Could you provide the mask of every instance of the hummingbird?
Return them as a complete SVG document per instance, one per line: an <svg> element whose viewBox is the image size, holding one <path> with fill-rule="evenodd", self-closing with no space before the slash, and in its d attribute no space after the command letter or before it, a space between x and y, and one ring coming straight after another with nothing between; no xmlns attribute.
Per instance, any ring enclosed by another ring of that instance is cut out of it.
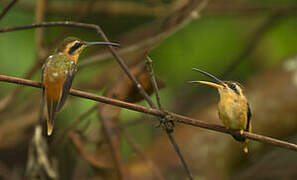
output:
<svg viewBox="0 0 297 180"><path fill-rule="evenodd" d="M42 95L47 107L47 134L51 136L53 129L53 125L56 113L61 110L69 93L74 77L78 69L77 61L82 50L89 46L94 45L104 45L119 46L119 44L110 42L89 42L83 41L75 37L68 37L59 45L54 54L48 57L43 65L42 70L42 76L41 81L43 85L43 91Z"/></svg>
<svg viewBox="0 0 297 180"><path fill-rule="evenodd" d="M193 70L197 71L217 81L217 83L210 82L206 81L190 81L190 83L199 83L208 85L217 88L220 98L218 105L218 110L219 118L222 122L226 128L234 130L240 130L240 134L243 134L243 131L251 132L251 116L252 116L249 104L247 99L243 91L243 87L239 83L231 81L223 81L219 79L213 75L202 70L197 68L193 68ZM232 135L234 139L238 141L243 143L244 147L243 149L245 153L248 153L248 149L247 144L248 139L234 135Z"/></svg>

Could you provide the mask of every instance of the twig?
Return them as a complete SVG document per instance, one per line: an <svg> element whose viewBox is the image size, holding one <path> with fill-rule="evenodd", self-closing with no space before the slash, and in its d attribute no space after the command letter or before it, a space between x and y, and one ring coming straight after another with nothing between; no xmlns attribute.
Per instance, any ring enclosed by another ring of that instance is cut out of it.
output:
<svg viewBox="0 0 297 180"><path fill-rule="evenodd" d="M292 143L287 142L265 136L249 132L245 132L241 136L240 132L225 128L225 127L220 125L209 123L199 120L170 112L166 112L173 117L175 122L186 124L193 126L202 128L219 132L227 134L235 135L240 137L244 137L250 139L267 144L283 148L292 150L297 151L297 145ZM123 108L128 109L139 112L148 114L159 117L163 117L167 115L166 113L160 110L145 107L140 105L129 103L122 101L106 97L101 96L94 94L78 90L72 89L70 91L71 95L107 104L117 106ZM18 84L38 88L42 88L42 84L36 81L19 78L2 75L0 75L0 81L10 83Z"/></svg>
<svg viewBox="0 0 297 180"><path fill-rule="evenodd" d="M189 168L187 164L184 157L183 156L181 151L172 133L167 133L168 136L171 142L171 143L173 146L179 157L186 172L189 179L193 180L193 176L189 169Z"/></svg>
<svg viewBox="0 0 297 180"><path fill-rule="evenodd" d="M13 5L19 0L12 0L2 11L2 13L0 15L0 20L5 16L10 9L11 7L12 9Z"/></svg>
<svg viewBox="0 0 297 180"><path fill-rule="evenodd" d="M154 72L152 65L152 60L147 54L146 58L147 62L146 60L147 69L150 75L152 85L153 85L154 90L157 103L159 110L162 110L162 106L160 102L160 99L158 91L158 87L157 82L155 77Z"/></svg>
<svg viewBox="0 0 297 180"><path fill-rule="evenodd" d="M193 178L193 177L186 162L178 145L173 135L173 131L168 129L165 129L165 130L170 141L178 155L187 174L188 178L192 180ZM154 73L152 65L152 60L147 54L146 59L146 64L148 71L150 75L151 81L154 88L156 99L158 106L159 110L162 110L162 108L158 91L158 87ZM162 123L161 121L160 123ZM161 120L162 122L162 119Z"/></svg>
<svg viewBox="0 0 297 180"><path fill-rule="evenodd" d="M158 178L160 180L164 180L164 178L163 176L152 160L147 157L143 151L141 151L141 148L139 146L135 141L133 137L128 133L127 132L124 128L118 128L118 129L121 133L126 139L136 153L138 153L144 161L146 161L149 167L155 174L156 178Z"/></svg>

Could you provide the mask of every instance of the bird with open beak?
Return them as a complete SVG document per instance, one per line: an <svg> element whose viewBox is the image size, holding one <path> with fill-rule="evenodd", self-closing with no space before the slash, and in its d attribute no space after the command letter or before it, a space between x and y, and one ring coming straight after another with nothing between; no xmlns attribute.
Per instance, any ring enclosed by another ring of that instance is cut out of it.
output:
<svg viewBox="0 0 297 180"><path fill-rule="evenodd" d="M217 88L219 93L220 99L218 104L219 118L225 126L226 128L234 130L240 130L241 134L245 131L251 132L251 113L247 98L243 93L242 86L235 82L229 81L223 81L212 75L204 71L197 68L193 68L193 70L197 71L217 81L217 83L210 82L206 81L190 81L190 83L196 83L205 84ZM244 145L243 151L248 154L248 150L247 143L248 139L236 136L233 136L235 140L242 142Z"/></svg>

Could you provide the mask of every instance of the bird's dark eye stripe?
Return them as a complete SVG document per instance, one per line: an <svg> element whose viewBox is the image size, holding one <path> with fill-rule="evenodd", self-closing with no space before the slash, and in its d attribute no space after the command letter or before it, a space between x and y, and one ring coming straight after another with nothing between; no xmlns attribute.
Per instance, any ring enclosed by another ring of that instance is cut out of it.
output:
<svg viewBox="0 0 297 180"><path fill-rule="evenodd" d="M69 49L68 53L71 54L76 50L82 46L84 44L80 43L76 43Z"/></svg>

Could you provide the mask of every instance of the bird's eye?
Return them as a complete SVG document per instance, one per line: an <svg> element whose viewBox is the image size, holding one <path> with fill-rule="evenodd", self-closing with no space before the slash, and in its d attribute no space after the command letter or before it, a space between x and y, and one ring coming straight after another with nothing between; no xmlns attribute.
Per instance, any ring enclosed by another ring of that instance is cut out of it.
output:
<svg viewBox="0 0 297 180"><path fill-rule="evenodd" d="M236 85L237 84L229 83L228 82L228 87L233 90L236 94L240 95L239 91Z"/></svg>
<svg viewBox="0 0 297 180"><path fill-rule="evenodd" d="M236 85L231 83L227 85L229 86L228 87L233 90L237 90L236 87Z"/></svg>

